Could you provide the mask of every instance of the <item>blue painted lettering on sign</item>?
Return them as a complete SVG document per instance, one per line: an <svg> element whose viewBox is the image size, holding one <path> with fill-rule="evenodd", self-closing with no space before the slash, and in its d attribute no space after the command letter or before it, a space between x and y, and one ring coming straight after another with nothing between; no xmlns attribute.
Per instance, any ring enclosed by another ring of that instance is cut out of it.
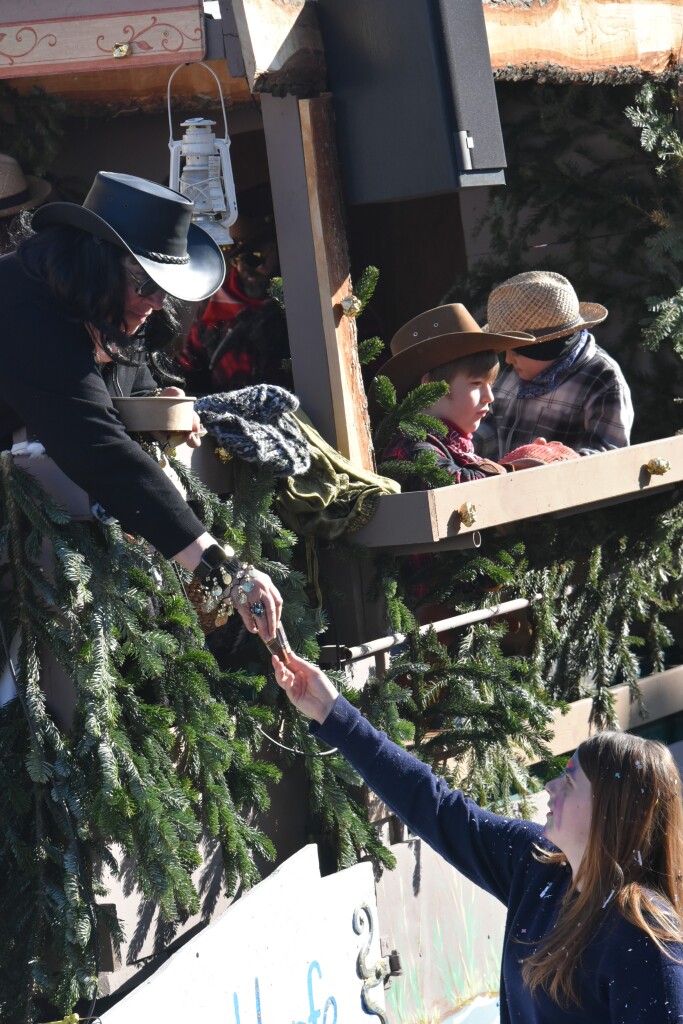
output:
<svg viewBox="0 0 683 1024"><path fill-rule="evenodd" d="M296 1024L337 1024L337 1002L333 994L327 997L322 1010L316 1007L316 1001L313 990L313 976L314 970L322 981L322 971L317 961L312 961L308 967L307 985L309 1014L305 1021L296 1022ZM259 981L257 976L254 980L254 987L256 1018L256 1024L263 1024ZM242 1024L240 1014L238 993L233 992L234 1024Z"/></svg>

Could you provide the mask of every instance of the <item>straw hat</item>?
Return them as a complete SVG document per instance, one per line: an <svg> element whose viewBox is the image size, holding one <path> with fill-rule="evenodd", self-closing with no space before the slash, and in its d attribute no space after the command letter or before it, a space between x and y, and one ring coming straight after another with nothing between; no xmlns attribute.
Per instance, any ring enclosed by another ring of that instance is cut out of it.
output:
<svg viewBox="0 0 683 1024"><path fill-rule="evenodd" d="M512 277L493 290L489 297L487 311L488 322L483 330L496 333L518 330L531 332L537 341L547 341L563 337L602 322L608 315L607 309L598 303L580 302L573 287L563 275L549 271L529 271Z"/></svg>
<svg viewBox="0 0 683 1024"><path fill-rule="evenodd" d="M176 191L143 178L114 172L98 172L83 205L66 202L49 203L35 212L32 222L34 230L39 232L52 225L69 225L113 244L130 254L149 277L167 293L189 303L209 298L220 286L225 274L225 263L221 250L208 233L191 221L194 203Z"/></svg>
<svg viewBox="0 0 683 1024"><path fill-rule="evenodd" d="M420 314L401 327L392 338L390 345L392 356L380 369L380 373L390 379L395 387L399 398L404 396L416 383L423 374L453 360L481 351L491 350L499 352L522 345L532 344L535 340L532 335L520 332L494 333L484 333L463 304L456 303L437 307Z"/></svg>
<svg viewBox="0 0 683 1024"><path fill-rule="evenodd" d="M43 179L33 176L24 174L18 162L12 156L0 153L0 217L8 217L24 209L30 209L38 205L46 199L52 189L50 183Z"/></svg>

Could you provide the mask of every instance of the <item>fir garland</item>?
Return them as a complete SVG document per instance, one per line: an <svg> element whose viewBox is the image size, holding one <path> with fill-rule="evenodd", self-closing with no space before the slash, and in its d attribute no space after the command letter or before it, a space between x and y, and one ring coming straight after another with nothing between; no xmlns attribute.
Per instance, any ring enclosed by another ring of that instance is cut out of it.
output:
<svg viewBox="0 0 683 1024"><path fill-rule="evenodd" d="M223 660L220 642L209 652L195 612L183 589L189 575L113 525L73 523L32 476L15 465L9 452L0 455L1 624L12 653L20 698L0 707L0 871L0 963L4 964L0 1000L1 1024L33 1024L47 1005L61 1015L94 993L98 964L95 924L106 915L94 898L106 895L101 883L104 869L120 874L120 850L126 859L127 877L170 923L200 909L190 874L200 861L197 843L204 833L221 846L226 894L259 881L256 859L274 857L273 843L252 823L252 811L264 809L280 772L259 754L265 728L312 755L320 748L273 682L264 690L270 659L264 646L244 630L236 655ZM296 538L273 515L274 481L245 464L236 467L234 498L223 503L176 462L192 503L214 535L227 537L242 553L272 575L285 596L285 625L298 650L315 658L315 618L306 598L304 576L289 565ZM357 796L358 780L339 757L305 759L310 783L311 832L323 835L331 867L350 864L363 852L388 865L394 860L378 839ZM74 684L74 722L57 724L40 681L46 657L52 657ZM110 916L105 923L116 942L123 938L117 921Z"/></svg>

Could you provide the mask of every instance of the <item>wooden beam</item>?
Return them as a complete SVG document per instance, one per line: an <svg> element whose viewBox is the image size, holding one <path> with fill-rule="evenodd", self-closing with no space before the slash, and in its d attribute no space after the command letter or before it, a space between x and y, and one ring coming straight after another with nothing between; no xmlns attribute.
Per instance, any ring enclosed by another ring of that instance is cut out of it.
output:
<svg viewBox="0 0 683 1024"><path fill-rule="evenodd" d="M242 48L249 85L254 92L267 92L280 96L291 94L301 98L315 96L325 89L326 76L324 52L314 6L304 0L232 0L233 10Z"/></svg>
<svg viewBox="0 0 683 1024"><path fill-rule="evenodd" d="M120 61L114 72L103 74L99 71L89 70L76 74L66 72L52 75L27 75L12 81L12 87L24 95L37 86L49 93L62 96L82 114L96 114L113 107L116 112L152 113L167 110L167 84L174 65L167 64L145 67ZM185 117L209 108L221 110L215 79L196 64L190 64L178 72L172 83L172 106L181 108ZM227 107L240 105L254 107L253 98L245 79L230 77L225 58L207 62L219 78ZM218 129L222 134L222 121Z"/></svg>
<svg viewBox="0 0 683 1024"><path fill-rule="evenodd" d="M671 77L681 65L681 49L683 41L683 7L679 0L533 0L522 4L515 0L484 0L484 11L492 64L496 77L516 79L544 76L550 80L627 80L644 76Z"/></svg>
<svg viewBox="0 0 683 1024"><path fill-rule="evenodd" d="M683 7L678 0L524 0L483 0L492 67L497 78L517 79L543 77L553 80L618 81L638 79L644 75L671 78L682 65ZM290 92L300 96L316 94L325 88L324 53L312 4L303 0L232 0L250 84L255 91Z"/></svg>
<svg viewBox="0 0 683 1024"><path fill-rule="evenodd" d="M682 65L683 5L677 0L523 0L482 0L493 69L498 78L518 79L543 77L552 80L615 81L636 80L645 75L664 78L672 77ZM324 53L313 9L314 5L305 0L233 0L250 85L255 91L292 92L300 96L316 94L325 87Z"/></svg>
<svg viewBox="0 0 683 1024"><path fill-rule="evenodd" d="M683 710L683 666L677 666L657 674L641 678L638 683L646 715L641 714L639 703L631 697L629 686L624 684L612 687L609 691L614 700L614 709L619 728L626 731L634 729L677 713ZM572 751L593 732L590 721L593 699L589 696L570 704L566 716L559 711L554 712L553 737L548 745L555 756Z"/></svg>
<svg viewBox="0 0 683 1024"><path fill-rule="evenodd" d="M358 360L355 321L342 315L340 300L350 293L351 285L333 123L329 98L298 101L292 97L276 99L267 94L261 97L283 284L295 390L303 408L323 437L346 457L363 468L373 469L372 447L366 399Z"/></svg>
<svg viewBox="0 0 683 1024"><path fill-rule="evenodd" d="M380 497L377 510L372 521L349 537L352 541L369 547L393 548L417 545L432 545L435 551L440 541L539 516L569 514L628 500L674 486L683 480L683 434L638 445L585 457L574 461L552 464L502 476L468 482L427 491L411 492ZM645 467L652 458L666 460L671 468L662 475L652 475ZM467 503L475 519L463 521L461 511Z"/></svg>

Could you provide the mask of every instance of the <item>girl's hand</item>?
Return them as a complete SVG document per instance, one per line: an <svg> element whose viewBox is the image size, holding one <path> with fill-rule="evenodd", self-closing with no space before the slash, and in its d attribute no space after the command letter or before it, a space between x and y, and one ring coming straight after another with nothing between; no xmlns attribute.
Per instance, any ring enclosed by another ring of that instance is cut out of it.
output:
<svg viewBox="0 0 683 1024"><path fill-rule="evenodd" d="M325 721L338 696L338 692L325 674L317 667L290 652L287 665L274 656L272 660L277 683L284 690L292 704L307 717L321 724Z"/></svg>
<svg viewBox="0 0 683 1024"><path fill-rule="evenodd" d="M268 575L258 570L253 570L250 580L254 585L248 593L248 600L244 603L239 603L237 596L239 589L239 584L230 588L230 597L236 610L240 614L247 629L253 633L258 633L264 642L272 640L275 636L276 629L280 622L283 600L278 590ZM253 608L256 604L257 609L262 608L260 615L254 613Z"/></svg>

